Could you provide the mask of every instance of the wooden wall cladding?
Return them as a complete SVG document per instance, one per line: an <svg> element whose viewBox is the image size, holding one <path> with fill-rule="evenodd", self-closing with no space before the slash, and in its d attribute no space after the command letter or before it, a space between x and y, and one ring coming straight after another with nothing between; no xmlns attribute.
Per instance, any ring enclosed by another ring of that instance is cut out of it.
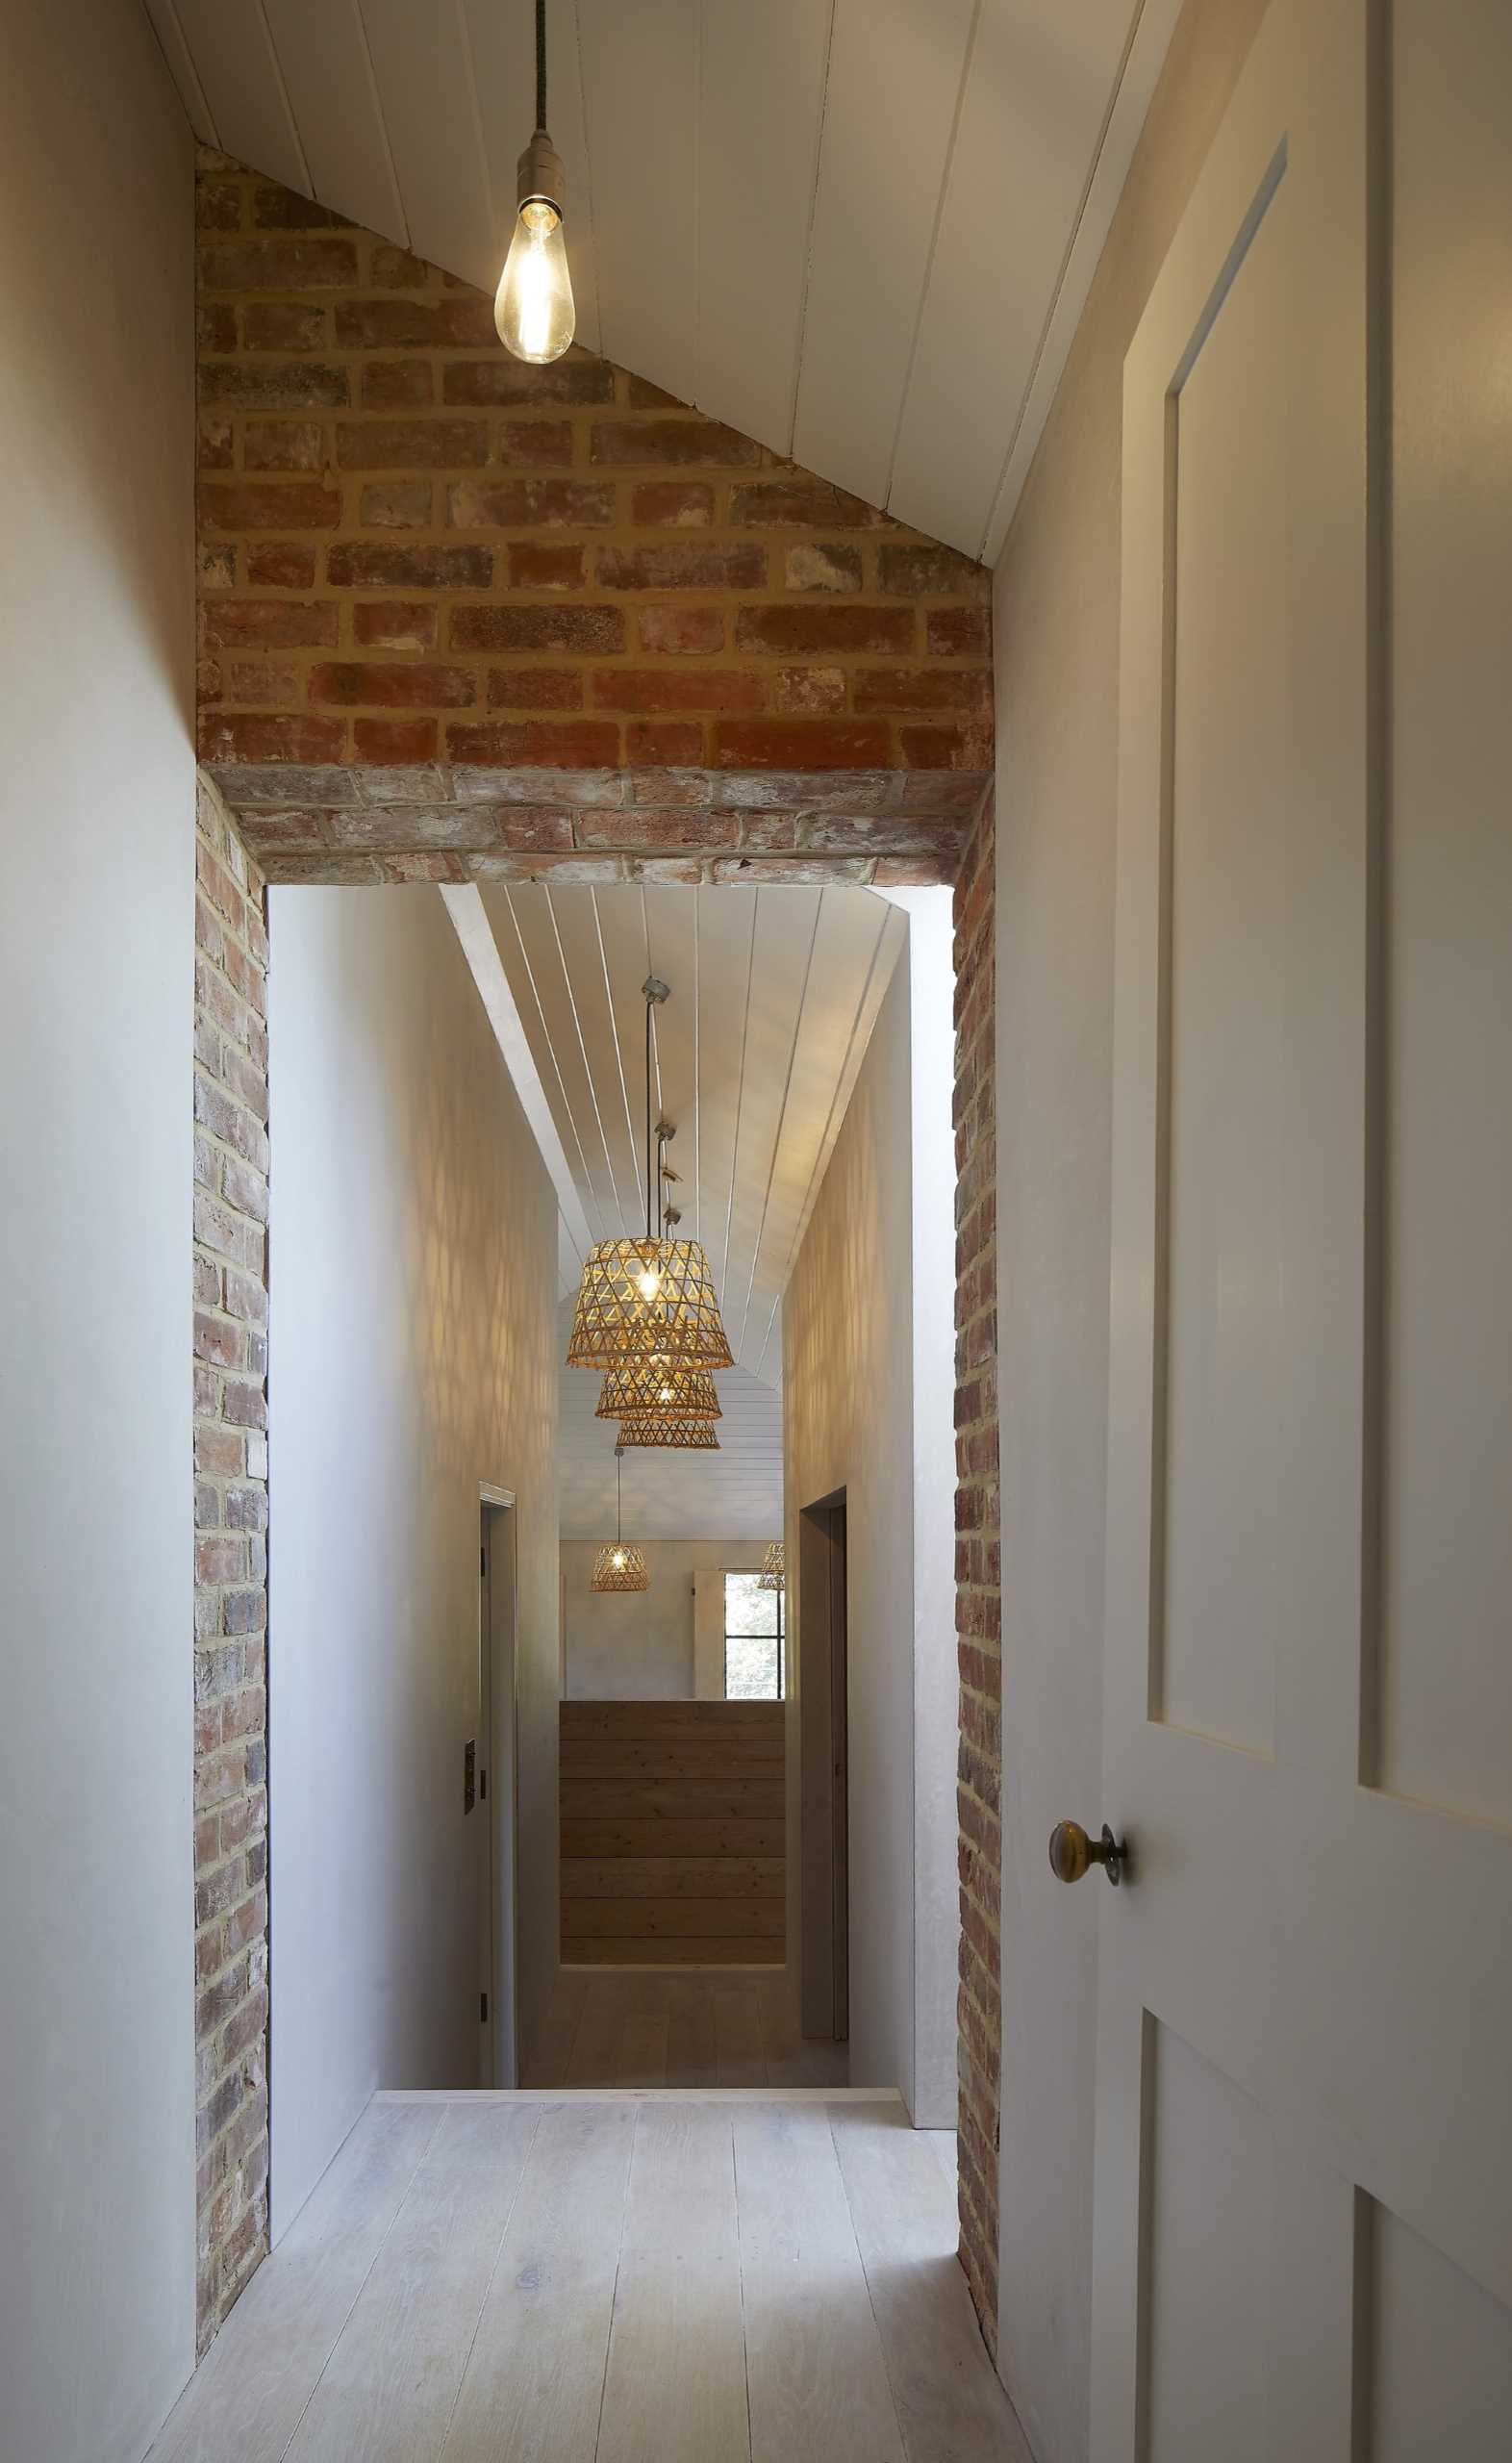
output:
<svg viewBox="0 0 1512 2463"><path fill-rule="evenodd" d="M783 1966L785 1957L785 1712L780 1701L571 1701L561 1704L561 1955L566 1965Z"/></svg>

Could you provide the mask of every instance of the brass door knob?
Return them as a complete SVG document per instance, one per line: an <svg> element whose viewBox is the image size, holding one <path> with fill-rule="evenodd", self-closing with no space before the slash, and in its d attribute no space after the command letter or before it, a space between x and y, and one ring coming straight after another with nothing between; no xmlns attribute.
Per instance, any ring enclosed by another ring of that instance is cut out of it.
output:
<svg viewBox="0 0 1512 2463"><path fill-rule="evenodd" d="M1049 1860L1052 1871L1064 1884L1078 1881L1094 1864L1102 1866L1112 1886L1119 1885L1127 1848L1116 1841L1108 1825L1104 1823L1099 1841L1093 1841L1085 1829L1075 1821L1062 1821L1053 1828L1049 1841Z"/></svg>

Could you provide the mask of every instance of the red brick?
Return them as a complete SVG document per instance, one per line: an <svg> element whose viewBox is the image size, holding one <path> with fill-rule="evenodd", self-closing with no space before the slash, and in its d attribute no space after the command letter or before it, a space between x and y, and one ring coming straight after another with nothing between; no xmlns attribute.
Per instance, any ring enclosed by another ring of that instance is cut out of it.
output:
<svg viewBox="0 0 1512 2463"><path fill-rule="evenodd" d="M888 517L867 503L821 480L798 472L792 476L737 486L732 493L730 518L733 525L752 527L800 527L825 531L838 528L871 528L888 524Z"/></svg>
<svg viewBox="0 0 1512 2463"><path fill-rule="evenodd" d="M843 669L812 666L778 669L772 675L772 709L794 715L830 715L844 710L847 702L847 676Z"/></svg>
<svg viewBox="0 0 1512 2463"><path fill-rule="evenodd" d="M244 600L215 597L206 604L204 636L211 647L222 648L275 648L334 647L338 638L338 609L333 602L311 602L289 599Z"/></svg>
<svg viewBox="0 0 1512 2463"><path fill-rule="evenodd" d="M195 224L199 230L222 232L239 230L242 222L243 190L240 181L201 176L196 181L195 207Z"/></svg>
<svg viewBox="0 0 1512 2463"><path fill-rule="evenodd" d="M638 484L633 492L631 517L634 526L689 528L706 526L713 521L714 488L703 482L656 481Z"/></svg>
<svg viewBox="0 0 1512 2463"><path fill-rule="evenodd" d="M806 605L743 606L736 614L736 646L785 655L905 651L914 647L914 618L911 610L846 605Z"/></svg>
<svg viewBox="0 0 1512 2463"><path fill-rule="evenodd" d="M345 734L343 722L325 718L265 714L212 714L202 723L199 741L200 759L212 762L277 762L323 764L340 762L343 756Z"/></svg>
<svg viewBox="0 0 1512 2463"><path fill-rule="evenodd" d="M508 549L508 585L514 589L577 590L585 585L585 552L581 546L545 545L538 542L513 543Z"/></svg>
<svg viewBox="0 0 1512 2463"><path fill-rule="evenodd" d="M574 710L582 708L584 694L583 676L580 671L528 666L491 670L488 692L489 708Z"/></svg>
<svg viewBox="0 0 1512 2463"><path fill-rule="evenodd" d="M643 651L678 654L699 654L718 651L724 647L725 625L723 610L717 605L647 605L639 610L636 622L640 644Z"/></svg>
<svg viewBox="0 0 1512 2463"><path fill-rule="evenodd" d="M762 449L755 441L710 419L692 415L679 419L596 422L592 429L590 458L595 464L622 467L738 467L758 464Z"/></svg>
<svg viewBox="0 0 1512 2463"><path fill-rule="evenodd" d="M591 679L592 699L598 708L620 710L628 715L692 713L751 713L767 707L768 679L749 670L699 667L669 667L647 671L593 670Z"/></svg>
<svg viewBox="0 0 1512 2463"><path fill-rule="evenodd" d="M619 608L600 606L471 604L454 607L450 620L450 646L453 650L573 651L586 654L611 654L624 649L625 619Z"/></svg>
<svg viewBox="0 0 1512 2463"><path fill-rule="evenodd" d="M399 481L364 486L360 496L359 519L364 526L391 528L418 528L430 526L434 490L430 481Z"/></svg>
<svg viewBox="0 0 1512 2463"><path fill-rule="evenodd" d="M344 408L348 400L348 376L345 368L301 360L261 360L242 358L231 361L212 361L202 364L200 374L201 401L230 410L260 411L286 411Z"/></svg>
<svg viewBox="0 0 1512 2463"><path fill-rule="evenodd" d="M585 720L556 722L538 720L514 724L506 722L468 725L453 723L447 729L447 753L454 762L496 766L592 768L618 765L619 730L615 723Z"/></svg>
<svg viewBox="0 0 1512 2463"><path fill-rule="evenodd" d="M325 432L318 422L284 419L270 420L247 420L242 432L242 462L247 470L268 471L287 470L307 471L320 470L326 462Z"/></svg>
<svg viewBox="0 0 1512 2463"><path fill-rule="evenodd" d="M765 587L767 576L766 550L760 546L671 542L636 547L603 546L597 550L596 569L599 585L618 590L747 590Z"/></svg>
<svg viewBox="0 0 1512 2463"><path fill-rule="evenodd" d="M235 458L234 446L235 433L230 418L204 419L199 423L196 459L199 468L219 470L233 468Z"/></svg>
<svg viewBox="0 0 1512 2463"><path fill-rule="evenodd" d="M248 351L308 352L325 348L328 339L328 311L303 302L282 301L248 301L240 311L243 345Z"/></svg>
<svg viewBox="0 0 1512 2463"><path fill-rule="evenodd" d="M440 611L436 601L409 601L394 599L358 603L353 610L353 637L360 646L423 651L436 646Z"/></svg>
<svg viewBox="0 0 1512 2463"><path fill-rule="evenodd" d="M939 771L956 769L985 773L992 763L994 739L990 719L954 724L903 726L899 732L904 760L912 768Z"/></svg>
<svg viewBox="0 0 1512 2463"><path fill-rule="evenodd" d="M295 529L334 528L340 522L341 505L340 494L313 480L297 480L239 483L208 480L200 488L201 519L210 527L238 532L258 528Z"/></svg>
<svg viewBox="0 0 1512 2463"><path fill-rule="evenodd" d="M455 419L369 420L340 424L337 431L337 460L340 468L354 470L478 468L488 460L488 428L481 420Z"/></svg>
<svg viewBox="0 0 1512 2463"><path fill-rule="evenodd" d="M936 545L910 546L886 544L878 551L879 585L886 595L910 597L967 597L983 599L990 594L991 577L985 569L946 546Z"/></svg>
<svg viewBox="0 0 1512 2463"><path fill-rule="evenodd" d="M485 590L491 584L493 566L491 550L482 546L398 546L343 543L330 546L327 555L327 579L336 587L378 587Z"/></svg>
<svg viewBox="0 0 1512 2463"><path fill-rule="evenodd" d="M308 696L312 702L368 707L453 709L470 706L476 698L477 679L472 670L402 661L380 663L326 663L311 669Z"/></svg>
<svg viewBox="0 0 1512 2463"><path fill-rule="evenodd" d="M390 243L378 243L373 246L369 262L370 280L375 288L399 289L428 289L434 278L432 267L407 250Z"/></svg>
<svg viewBox="0 0 1512 2463"><path fill-rule="evenodd" d="M992 673L986 667L971 669L908 669L864 670L854 677L853 705L857 711L952 711L977 713L989 711L992 703Z"/></svg>
<svg viewBox="0 0 1512 2463"><path fill-rule="evenodd" d="M624 732L624 753L627 767L692 768L703 763L705 746L702 723L686 720L661 719L628 723Z"/></svg>
<svg viewBox="0 0 1512 2463"><path fill-rule="evenodd" d="M573 458L574 431L569 421L515 419L504 420L498 428L495 460L507 467L536 468L570 466Z"/></svg>
<svg viewBox="0 0 1512 2463"><path fill-rule="evenodd" d="M277 184L258 184L253 192L251 217L254 228L261 230L322 230L350 227L346 218L319 202Z"/></svg>
<svg viewBox="0 0 1512 2463"><path fill-rule="evenodd" d="M196 345L201 356L214 353L233 354L238 346L237 310L226 303L201 303L196 310Z"/></svg>
<svg viewBox="0 0 1512 2463"><path fill-rule="evenodd" d="M551 526L577 528L606 527L617 518L613 485L563 478L518 478L515 479L460 481L447 488L447 526L462 529Z"/></svg>
<svg viewBox="0 0 1512 2463"><path fill-rule="evenodd" d="M200 249L200 282L205 291L250 290L301 291L322 288L351 288L358 280L356 244L347 239L244 239L221 243L206 243Z"/></svg>
<svg viewBox="0 0 1512 2463"><path fill-rule="evenodd" d="M434 390L433 370L427 360L413 359L392 361L368 361L362 369L362 402L366 409L388 409L422 406L432 402Z"/></svg>
<svg viewBox="0 0 1512 2463"><path fill-rule="evenodd" d="M246 577L249 585L309 591L315 585L316 551L314 546L290 543L250 543L247 551Z"/></svg>
<svg viewBox="0 0 1512 2463"><path fill-rule="evenodd" d="M669 409L687 412L689 406L676 395L667 391L650 380L634 373L626 373L625 397L631 408Z"/></svg>
<svg viewBox="0 0 1512 2463"><path fill-rule="evenodd" d="M452 362L443 369L443 398L449 405L520 407L602 404L613 399L613 369L606 362L591 357L570 357L538 368L516 360L500 346L491 358L476 362Z"/></svg>
<svg viewBox="0 0 1512 2463"><path fill-rule="evenodd" d="M806 543L788 546L784 552L784 586L792 592L859 593L864 582L861 550L850 544Z"/></svg>
<svg viewBox="0 0 1512 2463"><path fill-rule="evenodd" d="M983 606L930 608L925 614L925 647L930 654L942 656L989 656L991 652L991 610Z"/></svg>
<svg viewBox="0 0 1512 2463"><path fill-rule="evenodd" d="M335 324L337 343L341 348L370 349L472 347L493 338L491 304L480 296L462 296L437 301L413 298L344 299L337 303ZM456 399L443 389L443 399Z"/></svg>
<svg viewBox="0 0 1512 2463"><path fill-rule="evenodd" d="M718 769L783 769L819 770L884 768L888 757L888 729L877 722L771 719L725 720L716 724L713 759Z"/></svg>
<svg viewBox="0 0 1512 2463"><path fill-rule="evenodd" d="M233 660L225 670L225 698L233 703L270 707L287 706L300 698L300 679L297 668L258 659Z"/></svg>
<svg viewBox="0 0 1512 2463"><path fill-rule="evenodd" d="M708 851L735 848L739 841L739 822L731 815L714 815L690 808L660 810L640 808L622 812L584 810L578 817L576 826L577 843L583 847L650 851L686 849Z"/></svg>
<svg viewBox="0 0 1512 2463"><path fill-rule="evenodd" d="M422 718L391 720L359 717L353 721L353 756L362 761L383 765L423 762L434 758L438 749L439 730L436 719Z"/></svg>

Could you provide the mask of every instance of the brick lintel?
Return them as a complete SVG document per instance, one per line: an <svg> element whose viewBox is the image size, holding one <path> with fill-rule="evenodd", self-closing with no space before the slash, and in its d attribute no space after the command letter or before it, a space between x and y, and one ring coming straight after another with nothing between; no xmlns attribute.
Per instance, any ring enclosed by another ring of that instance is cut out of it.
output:
<svg viewBox="0 0 1512 2463"><path fill-rule="evenodd" d="M268 762L206 765L267 881L364 884L531 879L841 884L885 887L953 883L983 802L989 773L959 770L820 771L470 768L460 765L307 765Z"/></svg>

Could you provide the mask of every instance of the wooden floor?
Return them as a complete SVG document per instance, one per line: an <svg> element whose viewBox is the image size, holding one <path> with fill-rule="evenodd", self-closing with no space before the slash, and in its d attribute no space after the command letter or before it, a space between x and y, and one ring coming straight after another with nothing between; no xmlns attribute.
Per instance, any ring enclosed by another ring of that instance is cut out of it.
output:
<svg viewBox="0 0 1512 2463"><path fill-rule="evenodd" d="M900 2104L768 2100L754 2095L720 2100L586 2096L374 2102L230 2318L154 2447L152 2463L1030 2463L1011 2409L986 2356L955 2253L954 2139L909 2129Z"/></svg>
<svg viewBox="0 0 1512 2463"><path fill-rule="evenodd" d="M851 2083L847 2046L802 2040L796 2031L783 1976L716 1971L699 1974L574 1972L563 1971L525 2061L522 2083L526 2088L556 2087L837 2087ZM858 2079L857 2085L890 2083Z"/></svg>

